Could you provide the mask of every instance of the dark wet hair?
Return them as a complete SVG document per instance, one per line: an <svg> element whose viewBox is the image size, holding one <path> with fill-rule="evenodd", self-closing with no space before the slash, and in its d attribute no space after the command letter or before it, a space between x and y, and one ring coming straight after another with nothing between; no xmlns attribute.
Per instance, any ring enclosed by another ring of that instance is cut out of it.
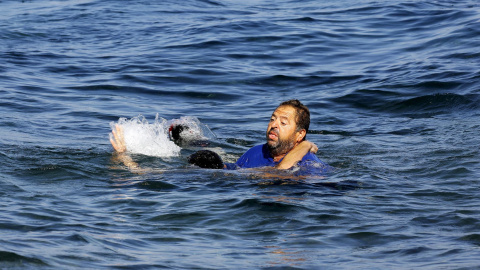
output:
<svg viewBox="0 0 480 270"><path fill-rule="evenodd" d="M293 107L296 111L296 115L295 119L297 127L297 131L302 130L300 129L305 129L307 133L308 133L310 122L310 113L308 108L298 100L297 99L293 99L281 103L278 107L283 106L289 106Z"/></svg>
<svg viewBox="0 0 480 270"><path fill-rule="evenodd" d="M182 141L181 140L180 133L185 130L189 129L189 127L185 125L177 124L178 125L173 125L171 126L169 132L170 130L170 135L172 140L176 142Z"/></svg>
<svg viewBox="0 0 480 270"><path fill-rule="evenodd" d="M189 156L188 161L191 164L198 166L202 168L215 169L222 169L224 166L223 162L220 156L216 153L212 151L208 150L200 150Z"/></svg>

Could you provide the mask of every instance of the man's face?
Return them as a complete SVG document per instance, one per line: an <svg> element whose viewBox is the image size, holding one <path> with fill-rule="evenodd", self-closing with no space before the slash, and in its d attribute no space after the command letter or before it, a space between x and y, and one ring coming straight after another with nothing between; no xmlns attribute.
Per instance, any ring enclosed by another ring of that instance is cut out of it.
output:
<svg viewBox="0 0 480 270"><path fill-rule="evenodd" d="M267 144L272 155L273 156L284 154L291 150L295 146L297 142L297 133L296 131L297 127L295 119L296 113L295 107L287 106L279 106L273 113L269 122L266 134Z"/></svg>

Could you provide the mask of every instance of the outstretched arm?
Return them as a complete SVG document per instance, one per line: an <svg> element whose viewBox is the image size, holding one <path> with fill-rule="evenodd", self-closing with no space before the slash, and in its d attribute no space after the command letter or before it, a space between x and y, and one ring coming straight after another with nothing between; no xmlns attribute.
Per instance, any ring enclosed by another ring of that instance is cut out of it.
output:
<svg viewBox="0 0 480 270"><path fill-rule="evenodd" d="M127 151L125 142L123 129L121 125L115 124L115 127L110 135L110 141L113 147L118 153L123 153Z"/></svg>
<svg viewBox="0 0 480 270"><path fill-rule="evenodd" d="M116 151L117 153L116 158L120 161L131 170L138 170L139 168L138 164L135 162L133 160L127 153L126 142L125 144L124 134L122 126L116 124L114 129L110 135L110 141L113 147Z"/></svg>
<svg viewBox="0 0 480 270"><path fill-rule="evenodd" d="M302 160L302 159L306 154L310 152L315 153L318 151L318 147L313 143L309 141L302 141L296 146L288 153L287 153L283 159L276 167L278 169L288 169L292 167Z"/></svg>

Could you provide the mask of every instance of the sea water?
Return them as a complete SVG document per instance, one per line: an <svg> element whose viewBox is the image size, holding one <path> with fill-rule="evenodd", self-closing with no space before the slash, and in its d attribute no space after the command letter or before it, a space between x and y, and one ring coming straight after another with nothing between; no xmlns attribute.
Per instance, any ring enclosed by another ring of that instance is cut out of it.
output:
<svg viewBox="0 0 480 270"><path fill-rule="evenodd" d="M120 1L116 0L0 1L0 196L0 269L435 269L475 269L480 267L479 153L480 113L480 7L478 1L386 1L354 0L342 1L252 0ZM264 143L269 117L278 104L294 97L309 106L312 121L306 138L319 146L318 157L336 169L330 174L299 178L284 172L253 170L226 171L201 169L187 163L188 156L199 149L215 149L226 162L233 162L251 147ZM145 170L131 171L118 161L108 138L114 124L123 126L131 159ZM168 128L177 120L200 127L192 138L207 137L208 145L175 145L169 138Z"/></svg>

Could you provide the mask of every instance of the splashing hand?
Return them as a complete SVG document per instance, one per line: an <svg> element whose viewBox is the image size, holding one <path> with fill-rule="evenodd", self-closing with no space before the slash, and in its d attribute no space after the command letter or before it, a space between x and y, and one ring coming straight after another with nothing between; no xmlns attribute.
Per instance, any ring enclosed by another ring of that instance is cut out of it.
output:
<svg viewBox="0 0 480 270"><path fill-rule="evenodd" d="M115 127L110 135L110 141L113 147L118 153L123 153L127 151L124 137L123 129L120 125L116 124Z"/></svg>

